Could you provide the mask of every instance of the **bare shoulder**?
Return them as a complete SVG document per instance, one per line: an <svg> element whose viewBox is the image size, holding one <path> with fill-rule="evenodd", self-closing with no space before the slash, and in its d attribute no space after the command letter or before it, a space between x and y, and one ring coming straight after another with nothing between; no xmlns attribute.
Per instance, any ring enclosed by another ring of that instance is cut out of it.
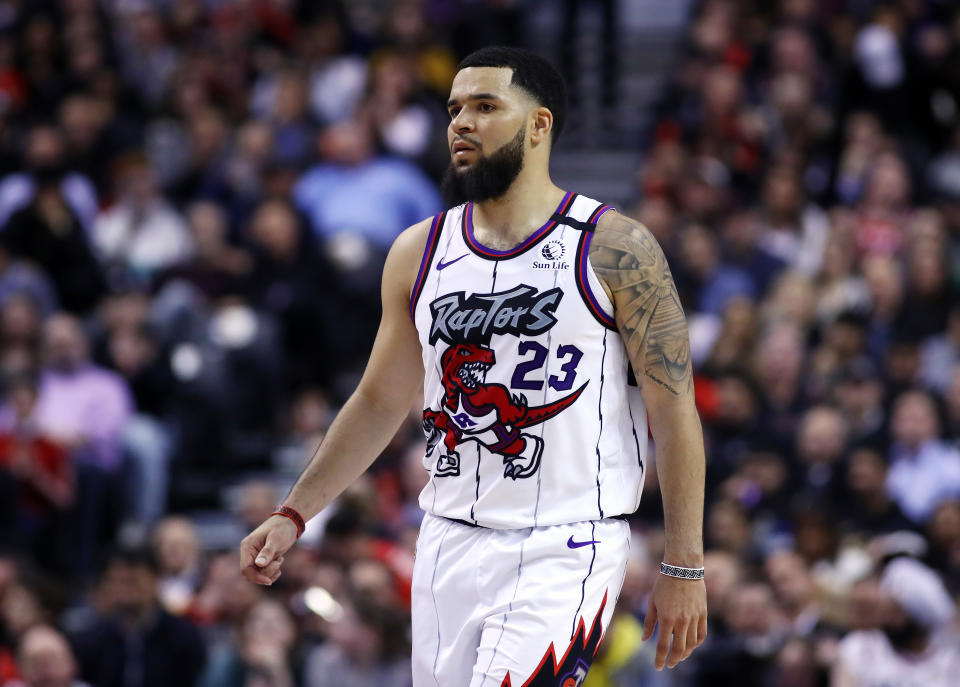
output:
<svg viewBox="0 0 960 687"><path fill-rule="evenodd" d="M396 259L414 261L418 264L424 252L434 217L429 217L407 228L396 237L389 253Z"/></svg>
<svg viewBox="0 0 960 687"><path fill-rule="evenodd" d="M673 395L679 395L690 390L691 382L689 338L685 317L666 258L657 240L643 224L617 213L608 212L599 220L590 248L590 263L610 295L614 306L617 325L637 373L642 374Z"/></svg>
<svg viewBox="0 0 960 687"><path fill-rule="evenodd" d="M426 246L434 218L429 217L405 229L395 240L389 252L384 269L384 286L389 284L406 292L408 298L413 287Z"/></svg>

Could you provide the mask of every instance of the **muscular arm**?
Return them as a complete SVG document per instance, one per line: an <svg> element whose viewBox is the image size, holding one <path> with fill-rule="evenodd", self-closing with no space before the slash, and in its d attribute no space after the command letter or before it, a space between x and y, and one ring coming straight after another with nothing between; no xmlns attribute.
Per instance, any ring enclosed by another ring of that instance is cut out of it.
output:
<svg viewBox="0 0 960 687"><path fill-rule="evenodd" d="M285 502L307 521L324 508L369 466L397 431L423 379L421 350L415 327L409 316L409 299L419 262L427 241L428 221L424 221L404 232L395 242L386 260L382 283L383 313L371 356L358 387L337 416L318 450L296 482ZM285 554L296 541L296 528L292 521L283 516L271 516L245 538L240 544L240 565L242 573L249 581L270 585L280 576Z"/></svg>
<svg viewBox="0 0 960 687"><path fill-rule="evenodd" d="M614 212L609 212L601 218L591 243L590 262L614 303L616 322L640 385L656 447L656 461L664 504L666 538L665 561L672 564L687 567L702 567L702 533L705 463L702 430L694 402L688 329L673 280L663 252L652 234L641 224Z"/></svg>
<svg viewBox="0 0 960 687"><path fill-rule="evenodd" d="M318 450L294 486L285 503L294 508L307 520L326 506L366 469L387 445L408 413L411 403L423 380L423 369L419 339L409 313L409 297L425 245L429 222L425 221L410 228L397 239L386 260L382 283L383 314L371 355L358 387L337 415Z"/></svg>

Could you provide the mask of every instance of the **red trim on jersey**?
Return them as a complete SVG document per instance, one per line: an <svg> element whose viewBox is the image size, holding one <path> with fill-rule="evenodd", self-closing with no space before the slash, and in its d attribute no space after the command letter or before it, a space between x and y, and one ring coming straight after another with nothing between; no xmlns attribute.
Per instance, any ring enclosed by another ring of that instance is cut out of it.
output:
<svg viewBox="0 0 960 687"><path fill-rule="evenodd" d="M588 223L596 225L600 218L604 214L608 211L614 209L610 206L605 204L601 204L596 208L588 219Z"/></svg>
<svg viewBox="0 0 960 687"><path fill-rule="evenodd" d="M604 310L591 289L588 276L589 262L589 249L593 233L584 231L578 244L576 259L577 266L576 275L576 284L584 302L596 320L608 329L617 330L616 323L613 317Z"/></svg>
<svg viewBox="0 0 960 687"><path fill-rule="evenodd" d="M422 259L419 267L418 274L414 287L411 293L410 304L410 318L415 320L415 308L425 281L429 266L431 265L437 246L444 219L447 213L443 212L435 217L430 230Z"/></svg>

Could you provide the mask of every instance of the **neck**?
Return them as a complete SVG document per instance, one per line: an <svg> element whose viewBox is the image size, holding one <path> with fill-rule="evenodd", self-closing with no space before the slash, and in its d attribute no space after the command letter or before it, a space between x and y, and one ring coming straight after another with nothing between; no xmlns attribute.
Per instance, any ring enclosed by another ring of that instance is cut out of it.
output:
<svg viewBox="0 0 960 687"><path fill-rule="evenodd" d="M565 192L554 184L547 173L524 169L502 197L474 204L473 223L475 231L493 236L498 240L519 243L547 221L562 199Z"/></svg>

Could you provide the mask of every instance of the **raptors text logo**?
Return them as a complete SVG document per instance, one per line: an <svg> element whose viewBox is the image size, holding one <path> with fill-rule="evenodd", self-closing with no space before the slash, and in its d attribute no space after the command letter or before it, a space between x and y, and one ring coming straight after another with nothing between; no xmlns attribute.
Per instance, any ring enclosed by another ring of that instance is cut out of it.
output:
<svg viewBox="0 0 960 687"><path fill-rule="evenodd" d="M541 293L531 286L522 284L508 291L490 294L473 294L468 297L465 292L451 293L433 301L430 305L433 320L429 340L432 345L441 340L451 344L464 343L488 345L493 335L506 333L518 336L536 336L551 328L557 321L554 314L563 296L562 291L557 288Z"/></svg>

